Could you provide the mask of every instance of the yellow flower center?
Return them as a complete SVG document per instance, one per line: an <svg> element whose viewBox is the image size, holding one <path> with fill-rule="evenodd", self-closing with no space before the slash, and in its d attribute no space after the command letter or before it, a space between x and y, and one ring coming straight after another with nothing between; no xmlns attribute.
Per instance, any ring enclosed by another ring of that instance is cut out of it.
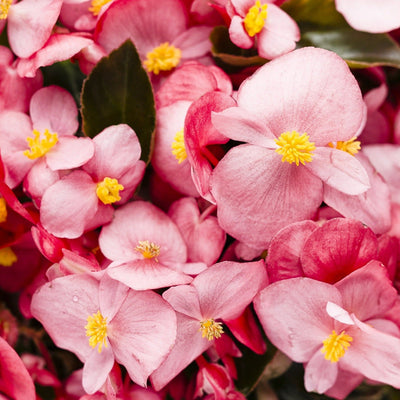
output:
<svg viewBox="0 0 400 400"><path fill-rule="evenodd" d="M261 5L259 0L257 0L254 5L250 8L245 17L243 21L244 22L244 26L247 32L250 37L254 37L258 33L261 31L265 24L265 21L267 17L267 4Z"/></svg>
<svg viewBox="0 0 400 400"><path fill-rule="evenodd" d="M9 9L12 3L12 0L0 0L0 19L5 19L7 18Z"/></svg>
<svg viewBox="0 0 400 400"><path fill-rule="evenodd" d="M305 164L305 162L311 162L313 157L312 151L315 150L315 146L313 142L309 142L309 136L305 133L301 135L296 131L290 132L285 132L280 135L278 139L275 139L276 144L281 147L275 150L277 153L282 155L282 162L296 163L296 166L299 166L299 163Z"/></svg>
<svg viewBox="0 0 400 400"><path fill-rule="evenodd" d="M200 323L200 327L199 331L203 332L202 333L202 337L205 338L205 337L210 341L214 339L214 338L218 338L217 339L221 337L222 333L224 333L222 325L220 322L215 322L214 319L208 319L201 322Z"/></svg>
<svg viewBox="0 0 400 400"><path fill-rule="evenodd" d="M99 310L98 312L87 318L87 325L85 326L86 332L86 336L89 337L89 345L94 349L99 343L98 352L101 353L103 344L107 347L107 340L106 342L107 334L107 318L104 318Z"/></svg>
<svg viewBox="0 0 400 400"><path fill-rule="evenodd" d="M10 247L0 248L0 265L4 266L5 267L9 267L16 262L17 262L18 259L16 255Z"/></svg>
<svg viewBox="0 0 400 400"><path fill-rule="evenodd" d="M184 136L183 129L179 131L175 134L174 141L171 146L172 150L172 154L174 155L178 162L178 164L182 163L187 157L186 148L185 150Z"/></svg>
<svg viewBox="0 0 400 400"><path fill-rule="evenodd" d="M169 71L176 67L179 63L181 58L181 50L171 45L167 41L151 51L147 53L146 60L144 61L144 65L149 72L152 72L157 75L162 71Z"/></svg>
<svg viewBox="0 0 400 400"><path fill-rule="evenodd" d="M147 259L156 258L160 253L160 246L152 242L150 242L146 240L147 241L139 241L139 243L135 248L136 251L140 252L143 256L143 257Z"/></svg>
<svg viewBox="0 0 400 400"><path fill-rule="evenodd" d="M105 204L111 204L122 199L119 194L119 191L123 190L124 186L118 183L118 180L107 177L103 179L103 181L98 183L97 186L96 193L99 199Z"/></svg>
<svg viewBox="0 0 400 400"><path fill-rule="evenodd" d="M58 141L58 137L57 133L51 133L46 129L44 133L44 138L41 139L41 135L39 131L33 129L34 138L30 137L26 138L30 149L25 151L22 153L30 159L36 159L41 157L47 153Z"/></svg>
<svg viewBox="0 0 400 400"><path fill-rule="evenodd" d="M6 221L7 219L7 209L6 202L4 198L0 198L0 223L2 223Z"/></svg>
<svg viewBox="0 0 400 400"><path fill-rule="evenodd" d="M354 137L348 141L340 141L336 142L336 147L333 143L329 143L328 146L334 148L344 151L354 156L361 149L361 145L360 141L356 141L356 137Z"/></svg>
<svg viewBox="0 0 400 400"><path fill-rule="evenodd" d="M92 12L93 15L96 16L100 13L102 6L110 2L112 0L92 0L91 2L91 6L89 7L89 11Z"/></svg>
<svg viewBox="0 0 400 400"><path fill-rule="evenodd" d="M337 362L342 357L343 357L348 347L350 346L350 342L352 342L353 338L345 333L345 331L341 332L338 336L335 331L334 329L331 334L323 342L323 347L321 350L322 353L325 353L325 359L331 361L331 363Z"/></svg>

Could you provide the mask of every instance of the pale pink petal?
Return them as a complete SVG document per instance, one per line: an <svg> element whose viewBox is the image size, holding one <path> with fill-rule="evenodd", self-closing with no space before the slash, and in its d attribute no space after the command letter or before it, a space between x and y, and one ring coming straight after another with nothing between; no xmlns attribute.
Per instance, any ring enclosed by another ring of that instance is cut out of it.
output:
<svg viewBox="0 0 400 400"><path fill-rule="evenodd" d="M343 307L348 310L352 310L356 314L359 319L363 321L379 317L393 307L397 299L397 292L388 277L386 268L378 261L373 260L363 267L353 272L334 285L342 294ZM368 296L360 295L363 293L368 293Z"/></svg>
<svg viewBox="0 0 400 400"><path fill-rule="evenodd" d="M200 306L199 297L198 293L195 287L191 285L181 285L174 287L172 287L163 293L163 298L173 307L175 311L202 322L203 317Z"/></svg>
<svg viewBox="0 0 400 400"><path fill-rule="evenodd" d="M296 43L300 38L300 31L295 21L281 9L273 4L268 4L267 13L267 18L264 27L259 34L257 46L259 55L267 59L272 59L282 55L295 49Z"/></svg>
<svg viewBox="0 0 400 400"><path fill-rule="evenodd" d="M336 380L334 384L330 389L325 392L325 395L330 396L337 399L344 399L357 387L361 384L364 378L360 373L346 371L339 368Z"/></svg>
<svg viewBox="0 0 400 400"><path fill-rule="evenodd" d="M296 362L306 362L311 359L314 353L322 347L322 343L331 333L334 327L332 318L324 311L328 300L341 305L341 295L335 287L326 283L300 277L276 282L268 286L255 298L254 303L255 310L267 336L274 345Z"/></svg>
<svg viewBox="0 0 400 400"><path fill-rule="evenodd" d="M85 363L83 368L82 385L84 389L87 393L92 394L98 391L104 384L114 364L114 354L112 349L109 343L107 347L103 346L101 353L96 348L92 350Z"/></svg>
<svg viewBox="0 0 400 400"><path fill-rule="evenodd" d="M174 270L152 259L146 260L139 260L121 263L115 262L108 267L107 271L109 276L121 282L135 290L143 290L154 289L190 283L192 279L190 276Z"/></svg>
<svg viewBox="0 0 400 400"><path fill-rule="evenodd" d="M260 121L259 116L243 108L237 107L229 108L219 113L212 113L212 123L215 128L231 139L238 141L247 142L247 143L273 149L277 148L277 144L275 142L276 137L262 121Z"/></svg>
<svg viewBox="0 0 400 400"><path fill-rule="evenodd" d="M56 133L59 135L73 135L76 131L78 127L78 122L77 118L78 114L78 110L75 102L71 94L66 90L57 86L48 86L37 91L32 97L30 105L30 114L34 128L42 133L47 129L52 133Z"/></svg>
<svg viewBox="0 0 400 400"><path fill-rule="evenodd" d="M358 30L374 33L378 33L387 32L400 27L400 3L396 0L381 0L378 2L375 0L335 0L337 10L342 13L349 25Z"/></svg>
<svg viewBox="0 0 400 400"><path fill-rule="evenodd" d="M70 136L72 137L60 137L56 145L45 155L47 164L53 171L76 168L81 166L91 159L94 153L94 146L92 140L89 138L79 138Z"/></svg>
<svg viewBox="0 0 400 400"><path fill-rule="evenodd" d="M231 22L229 28L229 35L232 42L241 48L248 49L252 47L254 43L254 39L248 35L244 27L242 18L236 15L232 17Z"/></svg>
<svg viewBox="0 0 400 400"><path fill-rule="evenodd" d="M48 188L44 194L42 199L40 211L41 221L44 227L51 233L58 237L77 238L84 232L85 226L95 214L97 210L99 200L96 194L96 186L88 174L82 171L75 171L65 177Z"/></svg>
<svg viewBox="0 0 400 400"><path fill-rule="evenodd" d="M280 230L273 238L268 249L268 254L266 260L268 276L271 283L279 280L303 276L304 275L300 260L300 255L303 250L304 244L309 236L318 226L314 221L302 221L300 222L291 224L288 226Z"/></svg>
<svg viewBox="0 0 400 400"><path fill-rule="evenodd" d="M10 8L8 15L8 38L12 49L15 54L22 58L28 57L41 48L48 39L55 24L59 16L62 0L25 0L14 4Z"/></svg>
<svg viewBox="0 0 400 400"><path fill-rule="evenodd" d="M216 200L218 207L217 211L219 224L230 234L237 239L254 247L267 247L273 235L289 223L312 218L322 200L322 184L320 180L309 172L302 166L297 167L288 163L282 163L278 154L271 150L257 146L247 145L240 145L230 150L219 163L213 172L211 183L211 192Z"/></svg>
<svg viewBox="0 0 400 400"><path fill-rule="evenodd" d="M338 363L332 363L327 361L321 351L316 351L315 353L308 362L305 366L304 381L305 389L310 392L316 392L321 394L331 388L335 382L338 374ZM321 343L321 349L322 347L322 341Z"/></svg>
<svg viewBox="0 0 400 400"><path fill-rule="evenodd" d="M151 382L155 390L160 390L185 368L209 347L212 346L213 342L203 338L200 329L200 321L188 317L183 314L177 313L177 333L176 342L170 353L166 359L156 371L150 377Z"/></svg>
<svg viewBox="0 0 400 400"><path fill-rule="evenodd" d="M364 121L364 104L358 84L345 62L336 54L326 50L308 47L291 52L275 59L257 70L250 79L246 80L241 86L238 93L238 105L258 115L277 137L284 132L295 130L301 134L307 133L316 146L325 145L332 141L349 140L357 133Z"/></svg>
<svg viewBox="0 0 400 400"><path fill-rule="evenodd" d="M358 195L364 192L370 188L370 184L367 172L360 162L355 157L344 151L338 150L334 148L323 147L319 147L314 150L312 162L306 163L305 167L315 175L317 176L327 185L346 194L353 195Z"/></svg>
<svg viewBox="0 0 400 400"><path fill-rule="evenodd" d="M100 281L99 290L99 304L101 312L105 316L107 316L108 323L111 322L114 317L119 310L122 304L125 300L128 294L129 288L119 282L109 278L109 276L105 273L102 277Z"/></svg>
<svg viewBox="0 0 400 400"><path fill-rule="evenodd" d="M214 318L233 319L239 316L252 301L255 295L268 284L264 260L254 262L244 263L231 262L227 261L215 264L201 273L193 280L192 285L197 289L200 303L201 311L204 318Z"/></svg>
<svg viewBox="0 0 400 400"><path fill-rule="evenodd" d="M388 186L372 166L367 157L363 154L359 152L356 156L368 173L371 188L359 195L350 196L327 185L324 188L324 202L331 207L339 212L345 217L359 220L372 229L375 233L380 234L387 232L390 228L391 224L390 203L390 191Z"/></svg>
<svg viewBox="0 0 400 400"><path fill-rule="evenodd" d="M175 0L164 0L160 2L157 0L122 0L113 3L102 16L97 25L95 32L95 40L109 52L117 47L129 38L136 46L141 57L145 57L147 53L165 42L173 43L171 42L186 29L187 21L187 17L182 2Z"/></svg>
<svg viewBox="0 0 400 400"><path fill-rule="evenodd" d="M175 313L169 304L159 295L151 291L134 291L130 290L118 313L110 323L112 331L112 339L110 336L110 343L112 344L116 360L125 366L132 380L142 386L145 386L148 377L160 364L165 358L170 351L176 339L176 318Z"/></svg>
<svg viewBox="0 0 400 400"><path fill-rule="evenodd" d="M19 60L17 66L18 74L22 77L35 77L37 70L41 67L48 66L60 61L64 61L69 59L75 55L84 48L92 44L93 40L88 37L74 34L53 34L42 48L28 58L23 58Z"/></svg>
<svg viewBox="0 0 400 400"><path fill-rule="evenodd" d="M254 0L230 0L231 5L235 8L234 9L240 16L245 17L250 8L254 5ZM263 0L259 3L264 4L268 2Z"/></svg>
<svg viewBox="0 0 400 400"><path fill-rule="evenodd" d="M209 38L212 28L208 26L195 26L197 27L192 27L186 30L175 39L171 44L178 48L182 51L181 52L182 62L186 60L197 59L205 55L211 51L211 42Z"/></svg>
<svg viewBox="0 0 400 400"><path fill-rule="evenodd" d="M372 259L377 257L377 240L375 234L367 227L358 221L340 218L336 218L327 222L321 227L312 232L305 243L301 257L302 266L305 276L331 283L338 281L356 269L360 268Z"/></svg>

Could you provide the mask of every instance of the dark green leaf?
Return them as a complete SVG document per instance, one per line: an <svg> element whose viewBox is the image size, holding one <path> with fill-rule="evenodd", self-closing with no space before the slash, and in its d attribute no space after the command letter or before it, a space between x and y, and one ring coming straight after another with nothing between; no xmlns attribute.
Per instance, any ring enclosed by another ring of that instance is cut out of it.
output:
<svg viewBox="0 0 400 400"><path fill-rule="evenodd" d="M348 26L342 26L330 29L324 29L314 26L302 26L302 37L299 47L310 45L327 49L335 52L340 56L347 61L350 66L360 68L375 66L388 66L400 68L400 46L386 34L374 34L357 31Z"/></svg>
<svg viewBox="0 0 400 400"><path fill-rule="evenodd" d="M150 157L155 126L155 112L154 99L150 82L147 74L142 65L134 45L128 40L108 56L100 60L84 83L82 95L82 108L83 130L86 135L93 138L105 128L109 126L124 123L129 125L136 132L142 147L142 159L148 163Z"/></svg>

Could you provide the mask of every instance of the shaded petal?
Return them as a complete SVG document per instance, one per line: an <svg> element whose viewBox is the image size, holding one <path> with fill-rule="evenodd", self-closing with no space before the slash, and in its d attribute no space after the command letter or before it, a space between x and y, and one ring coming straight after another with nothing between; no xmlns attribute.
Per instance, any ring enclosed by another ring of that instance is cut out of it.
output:
<svg viewBox="0 0 400 400"><path fill-rule="evenodd" d="M255 310L267 336L275 346L296 362L306 362L310 360L316 351L322 348L322 343L332 332L334 325L334 321L325 311L328 300L341 306L341 296L339 291L331 285L322 282L300 277L276 282L268 286L260 292L254 301Z"/></svg>
<svg viewBox="0 0 400 400"><path fill-rule="evenodd" d="M306 163L305 167L310 170L313 174L317 176L327 185L346 194L353 195L358 195L364 192L370 188L370 184L367 172L359 161L353 156L344 151L339 150L332 148L323 148L321 147L314 150L314 154L312 162Z"/></svg>
<svg viewBox="0 0 400 400"><path fill-rule="evenodd" d="M186 30L182 33L173 41L173 45L181 50L182 61L192 59L196 59L201 57L205 55L211 51L211 43L209 38L212 28L208 26L195 26L197 27L192 27Z"/></svg>
<svg viewBox="0 0 400 400"><path fill-rule="evenodd" d="M250 37L246 31L243 24L243 19L236 15L232 17L231 22L229 28L229 35L232 42L241 48L248 49L252 47L254 43L254 38Z"/></svg>
<svg viewBox="0 0 400 400"><path fill-rule="evenodd" d="M177 312L197 320L197 321L201 321L203 318L201 311L198 292L197 292L196 288L191 285L178 285L180 286L172 287L163 293L163 298L165 298Z"/></svg>

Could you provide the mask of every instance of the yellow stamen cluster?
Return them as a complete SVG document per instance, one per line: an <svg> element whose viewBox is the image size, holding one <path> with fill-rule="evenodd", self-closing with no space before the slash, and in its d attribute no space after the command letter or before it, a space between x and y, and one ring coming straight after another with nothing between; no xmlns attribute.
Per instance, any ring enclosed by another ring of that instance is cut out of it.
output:
<svg viewBox="0 0 400 400"><path fill-rule="evenodd" d="M275 150L277 153L282 155L282 162L296 163L297 167L301 162L303 165L307 162L311 162L313 156L312 151L316 149L314 143L309 141L309 136L305 133L301 135L296 131L291 132L285 132L280 135L275 141L279 148Z"/></svg>
<svg viewBox="0 0 400 400"><path fill-rule="evenodd" d="M6 221L7 219L7 207L6 202L4 198L0 198L0 223L2 223Z"/></svg>
<svg viewBox="0 0 400 400"><path fill-rule="evenodd" d="M175 134L174 141L171 146L172 150L172 154L174 155L178 162L178 164L182 163L187 157L186 148L185 150L184 136L183 129L179 131Z"/></svg>
<svg viewBox="0 0 400 400"><path fill-rule="evenodd" d="M179 63L181 58L181 50L171 45L167 41L146 54L146 58L147 57L143 64L148 71L153 73L157 75L162 71L169 71L176 67Z"/></svg>
<svg viewBox="0 0 400 400"><path fill-rule="evenodd" d="M4 266L5 267L9 267L16 262L17 262L18 259L16 255L13 250L10 247L0 248L0 265Z"/></svg>
<svg viewBox="0 0 400 400"><path fill-rule="evenodd" d="M143 255L143 257L147 259L156 258L160 253L160 246L154 243L147 240L145 241L139 241L138 245L134 249L139 252Z"/></svg>
<svg viewBox="0 0 400 400"><path fill-rule="evenodd" d="M106 348L108 346L106 341L107 335L107 318L104 318L99 310L98 312L87 318L87 325L85 326L86 332L86 336L89 337L89 344L93 349L99 343L98 352L101 353L103 344Z"/></svg>
<svg viewBox="0 0 400 400"><path fill-rule="evenodd" d="M354 137L348 141L340 141L336 142L336 147L333 143L329 143L328 146L334 148L344 151L354 156L361 149L361 145L360 141L356 141L356 137Z"/></svg>
<svg viewBox="0 0 400 400"><path fill-rule="evenodd" d="M118 193L124 189L123 185L119 184L117 179L107 177L102 180L104 181L98 183L97 186L96 193L99 199L105 204L111 204L122 199Z"/></svg>
<svg viewBox="0 0 400 400"><path fill-rule="evenodd" d="M29 146L29 150L24 151L23 154L30 159L36 159L41 157L47 153L58 141L58 137L57 133L51 133L46 129L44 133L44 138L41 139L41 135L39 131L33 129L34 138L30 137L26 139Z"/></svg>
<svg viewBox="0 0 400 400"><path fill-rule="evenodd" d="M215 322L214 319L208 319L201 322L200 323L200 327L199 331L203 332L202 333L202 337L205 338L205 337L210 341L214 339L214 338L218 338L217 339L221 337L222 333L224 333L222 325L220 322Z"/></svg>
<svg viewBox="0 0 400 400"><path fill-rule="evenodd" d="M346 334L345 331L341 332L338 336L335 331L334 329L331 334L323 342L323 347L321 350L322 353L325 353L325 359L331 361L331 363L338 362L339 359L344 356L346 351L353 339L351 336Z"/></svg>
<svg viewBox="0 0 400 400"><path fill-rule="evenodd" d="M89 7L89 11L92 12L93 15L96 16L100 13L102 6L110 2L112 0L92 0L91 2L91 6Z"/></svg>
<svg viewBox="0 0 400 400"><path fill-rule="evenodd" d="M5 19L7 18L9 9L12 3L12 0L0 0L0 19Z"/></svg>
<svg viewBox="0 0 400 400"><path fill-rule="evenodd" d="M267 4L261 5L260 1L257 0L254 5L250 8L245 17L243 21L245 29L250 37L253 37L262 30L263 26L264 27L267 16Z"/></svg>

